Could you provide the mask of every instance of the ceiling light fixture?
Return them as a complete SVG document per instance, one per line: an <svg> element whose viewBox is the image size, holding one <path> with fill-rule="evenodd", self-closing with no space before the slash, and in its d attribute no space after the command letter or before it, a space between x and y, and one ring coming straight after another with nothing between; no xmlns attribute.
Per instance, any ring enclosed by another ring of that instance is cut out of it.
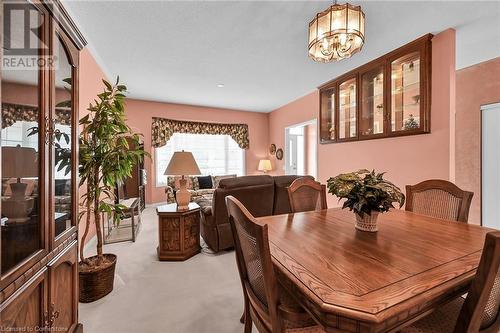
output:
<svg viewBox="0 0 500 333"><path fill-rule="evenodd" d="M224 86L224 84L217 84L218 89L219 88L223 88Z"/></svg>
<svg viewBox="0 0 500 333"><path fill-rule="evenodd" d="M355 6L348 3L340 4L335 3L322 12L316 14L315 18L309 23L309 57L318 62L327 62L336 61L350 57L361 50L364 43L365 21L365 16L360 6Z"/></svg>

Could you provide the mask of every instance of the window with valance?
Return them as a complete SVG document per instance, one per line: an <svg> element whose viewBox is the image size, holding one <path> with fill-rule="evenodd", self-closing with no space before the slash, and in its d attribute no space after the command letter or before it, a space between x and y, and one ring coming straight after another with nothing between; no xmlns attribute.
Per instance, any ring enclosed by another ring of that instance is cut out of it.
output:
<svg viewBox="0 0 500 333"><path fill-rule="evenodd" d="M214 123L203 122L183 121L154 117L152 121L152 146L156 148L165 146L174 133L204 134L221 135L228 135L237 143L240 148L245 149L249 149L248 124L236 124Z"/></svg>

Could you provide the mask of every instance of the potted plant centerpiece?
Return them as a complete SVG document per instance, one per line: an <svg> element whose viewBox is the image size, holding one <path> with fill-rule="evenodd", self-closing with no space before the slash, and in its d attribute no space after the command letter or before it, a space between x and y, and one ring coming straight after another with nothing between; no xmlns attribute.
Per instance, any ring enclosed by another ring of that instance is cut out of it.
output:
<svg viewBox="0 0 500 333"><path fill-rule="evenodd" d="M379 213L387 212L390 208L394 208L393 203L398 203L401 209L405 201L405 196L397 186L383 178L384 173L378 173L364 169L353 172L339 175L328 179L327 182L328 192L339 197L339 200L346 199L342 208L348 208L356 214L356 223L355 227L359 230L373 232L377 232L377 218Z"/></svg>
<svg viewBox="0 0 500 333"><path fill-rule="evenodd" d="M97 99L88 108L89 114L81 119L80 123L83 127L80 137L79 151L80 167L80 185L84 193L81 197L79 219L85 221L85 229L81 240L79 270L80 302L92 302L108 294L113 289L116 254L103 254L103 234L101 222L101 217L104 212L118 223L124 206L115 203L115 186L131 176L133 166L143 158L145 153L141 150L131 147L139 147L140 135L132 132L130 127L126 123L124 104L126 89L125 85L120 85L118 78L114 86L103 79L104 91L97 95ZM88 258L84 257L83 248L92 220L95 224L97 243L97 255Z"/></svg>

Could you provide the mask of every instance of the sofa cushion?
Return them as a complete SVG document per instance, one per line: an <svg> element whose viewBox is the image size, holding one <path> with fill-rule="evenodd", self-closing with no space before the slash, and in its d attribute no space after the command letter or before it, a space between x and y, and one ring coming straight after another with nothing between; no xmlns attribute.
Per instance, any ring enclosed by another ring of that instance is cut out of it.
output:
<svg viewBox="0 0 500 333"><path fill-rule="evenodd" d="M212 177L210 175L208 176L198 176L197 178L199 185L199 189L212 189L213 187Z"/></svg>
<svg viewBox="0 0 500 333"><path fill-rule="evenodd" d="M257 175L255 176L244 176L235 178L227 179L222 179L219 183L219 188L230 189L246 187L260 185L273 185L273 178L268 175Z"/></svg>
<svg viewBox="0 0 500 333"><path fill-rule="evenodd" d="M215 189L200 189L192 192L193 194L194 195L198 196L213 195Z"/></svg>
<svg viewBox="0 0 500 333"><path fill-rule="evenodd" d="M213 222L217 224L229 223L227 215L227 210L225 202L225 197L231 195L240 201L250 212L255 217L267 216L272 215L273 208L274 188L274 184L271 176L265 175L258 176L247 176L221 180L219 187L214 191L212 212L217 219Z"/></svg>
<svg viewBox="0 0 500 333"><path fill-rule="evenodd" d="M238 176L235 174L231 174L233 175L225 175L217 176L213 176L213 188L218 188L219 186L220 181L223 179L231 178L235 178Z"/></svg>
<svg viewBox="0 0 500 333"><path fill-rule="evenodd" d="M198 197L195 201L200 207L203 214L208 215L212 215L212 199L207 198L206 196L200 196L202 197Z"/></svg>

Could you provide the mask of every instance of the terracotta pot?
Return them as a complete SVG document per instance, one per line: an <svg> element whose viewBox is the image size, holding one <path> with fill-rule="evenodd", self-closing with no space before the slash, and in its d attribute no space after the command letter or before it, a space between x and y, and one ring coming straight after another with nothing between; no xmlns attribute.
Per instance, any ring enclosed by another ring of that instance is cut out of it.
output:
<svg viewBox="0 0 500 333"><path fill-rule="evenodd" d="M378 230L377 224L377 220L379 213L378 211L373 211L372 210L371 215L369 215L365 213L362 218L360 215L356 214L356 223L355 225L356 229L363 231L372 232L377 232Z"/></svg>
<svg viewBox="0 0 500 333"><path fill-rule="evenodd" d="M91 270L79 271L79 301L83 303L87 303L95 301L107 295L113 290L115 270L117 257L113 254L104 254L107 263L94 268ZM95 260L98 256L94 256L87 259L91 261Z"/></svg>

